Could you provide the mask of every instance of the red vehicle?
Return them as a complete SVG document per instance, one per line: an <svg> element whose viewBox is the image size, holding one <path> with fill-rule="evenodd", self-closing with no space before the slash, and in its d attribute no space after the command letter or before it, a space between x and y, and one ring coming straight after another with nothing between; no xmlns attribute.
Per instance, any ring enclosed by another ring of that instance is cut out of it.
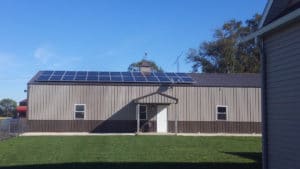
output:
<svg viewBox="0 0 300 169"><path fill-rule="evenodd" d="M18 113L18 117L22 118L26 118L27 108L28 103L27 99L25 99L19 102L19 107L18 105L16 109Z"/></svg>

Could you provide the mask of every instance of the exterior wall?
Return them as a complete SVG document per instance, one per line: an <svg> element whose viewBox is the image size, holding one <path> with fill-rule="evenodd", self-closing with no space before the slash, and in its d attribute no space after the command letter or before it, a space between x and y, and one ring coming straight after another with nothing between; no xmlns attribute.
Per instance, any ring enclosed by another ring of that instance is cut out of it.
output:
<svg viewBox="0 0 300 169"><path fill-rule="evenodd" d="M300 122L299 124L300 116L300 98L299 100L300 92L300 23L296 22L286 26L268 35L264 38L265 80L264 78L265 88L264 94L266 105L265 109L266 141L265 145L266 147L267 166L271 169L283 169L287 168L292 169L300 168L299 158L300 156L300 145L299 147L300 138L299 134L300 130Z"/></svg>
<svg viewBox="0 0 300 169"><path fill-rule="evenodd" d="M161 86L111 86L107 85L103 86L89 85L31 85L29 91L29 112L28 117L29 123L37 123L37 121L46 120L55 121L64 120L70 124L74 119L74 104L86 104L86 120L78 123L88 123L93 120L99 123L104 121L108 122L127 121L131 123L135 123L136 117L136 106L132 101L137 98L158 91L164 91L165 94L178 98L178 104L172 104L168 106L168 126L170 132L174 132L175 120L176 111L178 114L178 132L245 132L247 133L260 132L261 113L260 112L260 88L241 88L207 87L175 86L171 87ZM216 105L224 105L228 106L228 121L224 122L216 121ZM214 127L215 124L224 127ZM36 130L40 127L36 127L31 130ZM155 116L154 119L153 125L155 125ZM249 130L242 129L249 128Z"/></svg>

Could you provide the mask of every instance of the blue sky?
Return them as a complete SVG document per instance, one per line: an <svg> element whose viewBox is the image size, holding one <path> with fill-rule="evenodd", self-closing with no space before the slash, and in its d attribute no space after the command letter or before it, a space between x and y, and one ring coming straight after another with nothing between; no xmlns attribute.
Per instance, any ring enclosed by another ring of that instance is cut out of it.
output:
<svg viewBox="0 0 300 169"><path fill-rule="evenodd" d="M212 32L226 21L234 18L240 20L246 20L256 13L262 13L267 0L138 0L21 0L0 0L0 98L12 98L18 101L26 97L24 90L29 79L39 70L88 70L111 71L126 71L129 64L143 58L144 52L148 51L148 59L154 60L167 72L177 71L174 62L180 53L184 53L180 60L180 72L191 72L191 64L185 62L185 54L189 48L197 48L201 42L212 39Z"/></svg>

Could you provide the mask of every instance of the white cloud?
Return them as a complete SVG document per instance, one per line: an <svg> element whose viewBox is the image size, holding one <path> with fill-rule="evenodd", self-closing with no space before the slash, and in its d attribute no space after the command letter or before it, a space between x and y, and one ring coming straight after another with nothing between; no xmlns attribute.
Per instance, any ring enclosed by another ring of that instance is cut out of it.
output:
<svg viewBox="0 0 300 169"><path fill-rule="evenodd" d="M41 46L43 47L39 47L34 51L34 55L35 59L37 59L39 63L46 64L47 64L50 59L54 57L55 57L55 56L54 52L49 48L51 47L45 46Z"/></svg>
<svg viewBox="0 0 300 169"><path fill-rule="evenodd" d="M46 45L41 45L41 46L37 48L33 51L33 55L35 62L35 66L36 70L47 70L45 69L54 70L63 70L76 69L77 66L81 64L80 63L82 60L82 58L77 56L68 56L68 54L58 53L56 52L55 48L52 47L54 46Z"/></svg>

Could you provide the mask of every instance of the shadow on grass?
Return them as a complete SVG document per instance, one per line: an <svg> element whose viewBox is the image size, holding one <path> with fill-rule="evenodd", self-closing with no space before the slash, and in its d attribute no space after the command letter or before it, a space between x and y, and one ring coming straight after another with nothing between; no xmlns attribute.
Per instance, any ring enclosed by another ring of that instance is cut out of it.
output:
<svg viewBox="0 0 300 169"><path fill-rule="evenodd" d="M261 164L262 162L262 155L261 153L253 152L247 152L249 153L241 152L225 152L223 153L233 155L248 159L254 160L256 163Z"/></svg>
<svg viewBox="0 0 300 169"><path fill-rule="evenodd" d="M161 162L146 163L140 162L142 163L133 163L135 162L127 163L107 163L103 162L105 163L77 163L55 164L50 164L36 165L20 166L4 167L0 167L2 169L94 169L98 168L109 169L261 169L260 165L256 163L175 163L177 162L171 163L165 163Z"/></svg>
<svg viewBox="0 0 300 169"><path fill-rule="evenodd" d="M249 163L228 163L224 162L220 163L206 162L195 163L165 162L98 162L76 163L51 164L32 165L20 166L14 166L0 167L0 169L94 169L98 168L109 169L261 169L261 153L250 153L228 152L223 153L234 155L240 156L240 157L254 160L257 162Z"/></svg>

